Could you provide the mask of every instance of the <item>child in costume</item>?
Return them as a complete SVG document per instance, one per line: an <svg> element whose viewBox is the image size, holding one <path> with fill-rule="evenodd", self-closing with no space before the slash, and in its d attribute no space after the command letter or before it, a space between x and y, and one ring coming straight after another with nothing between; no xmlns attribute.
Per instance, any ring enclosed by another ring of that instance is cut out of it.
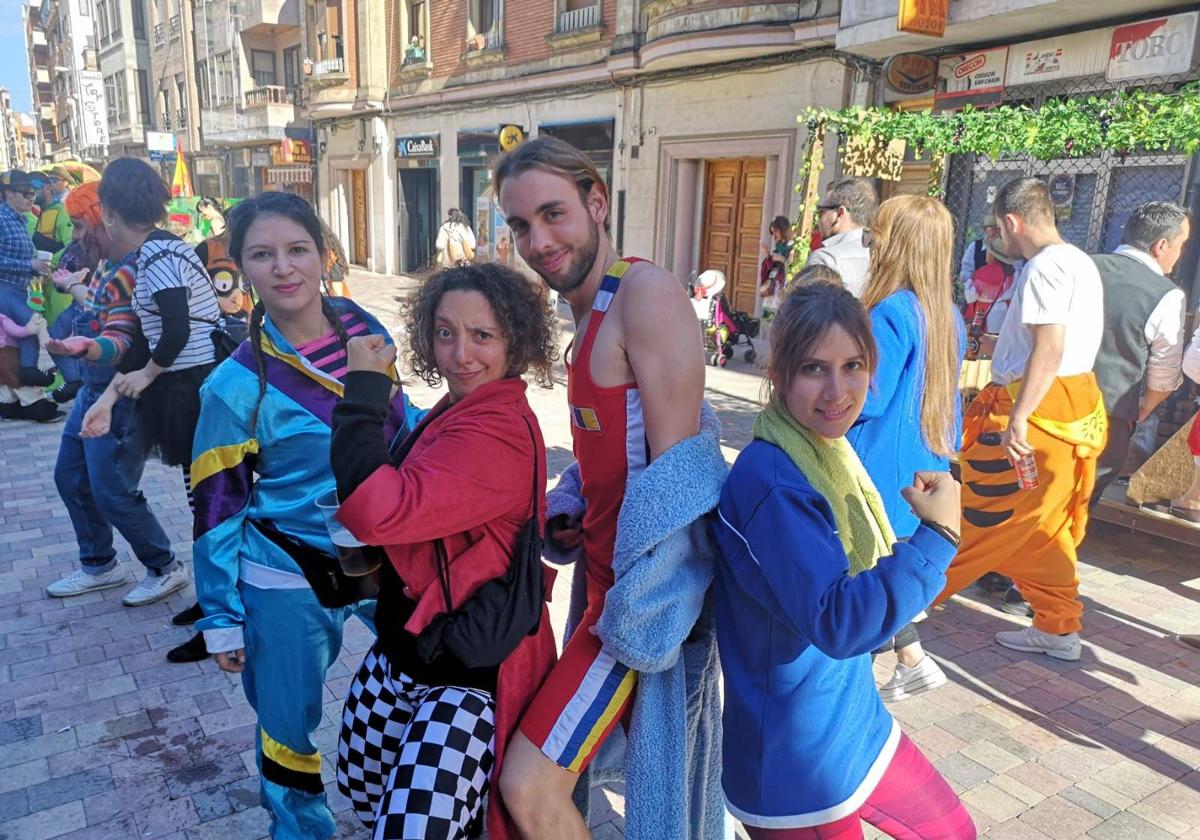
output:
<svg viewBox="0 0 1200 840"><path fill-rule="evenodd" d="M351 335L389 335L377 320L349 301L323 297L320 285L325 253L318 220L311 207L300 197L284 193L267 193L241 203L231 215L230 248L260 297L250 322L250 338L213 372L201 390L201 414L195 437L192 473L196 509L194 526L196 586L204 618L196 623L223 670L242 673L246 696L258 717L257 758L261 776L261 801L272 817L270 835L277 840L324 840L336 831L321 779L321 756L313 736L321 721L325 674L341 651L343 624L354 613L370 622L373 600L327 609L317 599L296 558L298 552L323 553L332 564L334 548L315 500L335 487L329 457L331 416L342 393L347 364L346 344ZM418 419L397 390L388 401L386 428L393 435Z"/></svg>
<svg viewBox="0 0 1200 840"><path fill-rule="evenodd" d="M723 780L728 810L744 823L752 840L814 840L818 838L861 838L860 818L892 836L944 840L972 840L976 835L970 816L953 791L887 712L875 688L870 655L937 596L957 543L959 489L947 472L921 472L903 494L921 522L908 542L896 542L881 499L845 435L863 407L877 357L868 316L849 291L821 283L794 289L785 300L772 326L769 377L773 398L754 424L754 440L738 457L725 486L713 530L720 549L715 591L718 642L725 682Z"/></svg>

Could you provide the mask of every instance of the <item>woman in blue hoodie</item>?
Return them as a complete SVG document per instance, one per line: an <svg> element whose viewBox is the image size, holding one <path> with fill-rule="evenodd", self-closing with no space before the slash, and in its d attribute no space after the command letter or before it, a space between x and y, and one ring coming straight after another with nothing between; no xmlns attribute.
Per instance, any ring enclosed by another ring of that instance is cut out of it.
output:
<svg viewBox="0 0 1200 840"><path fill-rule="evenodd" d="M945 471L961 437L961 413L958 382L966 342L961 317L953 304L951 266L954 228L951 216L942 201L925 196L904 195L885 200L875 215L869 236L870 270L862 300L870 315L879 361L863 410L847 436L880 494L890 521L899 538L911 538L919 523L900 493L918 471ZM947 682L938 664L923 651L915 624L900 629L893 643L898 662L892 678L879 689L884 702L899 701L928 691Z"/></svg>
<svg viewBox="0 0 1200 840"><path fill-rule="evenodd" d="M928 840L969 840L976 836L973 823L957 796L886 711L874 686L870 652L888 640L940 592L959 537L959 487L946 472L921 472L902 493L920 522L908 542L896 542L881 499L845 435L863 408L878 355L866 312L848 291L821 282L791 291L773 322L768 379L773 397L754 425L754 441L739 455L723 491L714 530L721 554L715 587L718 642L725 681L723 784L729 811L746 825L752 840L861 839L860 818L892 836Z"/></svg>

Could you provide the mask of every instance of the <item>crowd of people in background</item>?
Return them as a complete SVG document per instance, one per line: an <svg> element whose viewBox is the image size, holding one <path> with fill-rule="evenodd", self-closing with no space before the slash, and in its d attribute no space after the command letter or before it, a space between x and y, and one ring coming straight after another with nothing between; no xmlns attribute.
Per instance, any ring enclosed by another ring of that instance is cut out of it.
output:
<svg viewBox="0 0 1200 840"><path fill-rule="evenodd" d="M334 835L317 742L327 671L341 652L344 623L355 615L376 634L344 698L335 781L375 839L480 837L587 838L576 792L616 768L626 781L626 835L641 838L729 838L735 816L754 840L861 837L862 819L892 837L971 839L976 831L964 805L886 706L938 688L948 678L920 643L919 624L931 609L978 579L998 580L1007 610L1033 618L1030 626L995 635L1007 649L1078 660L1083 616L1076 564L1090 509L1121 470L1136 429L1187 377L1200 378L1200 338L1185 349L1186 296L1169 278L1191 233L1187 212L1163 201L1137 208L1115 253L1091 256L1060 238L1047 186L1030 178L1004 184L955 269L956 220L937 198L899 195L881 203L870 180L840 178L822 194L808 265L791 275L792 223L778 216L763 247L759 290L770 325L765 405L732 469L721 456L719 420L704 400L704 363L694 310L676 277L648 261L616 253L606 183L587 156L558 139L534 138L497 160L491 178L517 252L539 283L501 264L476 263L476 238L456 209L437 233L438 267L404 303L404 358L385 325L335 289L346 280L341 246L305 199L272 192L227 207L213 198L199 202L208 235L196 248L163 229L169 189L144 161L115 159L97 182L71 186L64 173L0 175L0 418L64 423L53 475L78 541L78 569L45 588L48 597L68 597L129 583L113 542L119 531L145 571L121 600L129 608L157 602L195 581L198 602L172 618L198 632L165 655L174 663L212 658L241 681L257 717L257 761L274 839L321 840ZM558 317L546 287L568 303L575 336L564 357L574 462L548 491L546 445L526 394L529 381L549 388L559 355ZM138 485L150 457L179 470L194 518L190 571ZM573 573L569 626L557 651L546 603L559 567ZM405 393L397 362L446 394L433 406L415 407ZM965 410L958 391L963 363L990 363L986 385ZM1200 478L1168 510L1183 521L1200 522ZM877 686L872 660L894 650L895 673ZM1191 443L1200 477L1200 430Z"/></svg>

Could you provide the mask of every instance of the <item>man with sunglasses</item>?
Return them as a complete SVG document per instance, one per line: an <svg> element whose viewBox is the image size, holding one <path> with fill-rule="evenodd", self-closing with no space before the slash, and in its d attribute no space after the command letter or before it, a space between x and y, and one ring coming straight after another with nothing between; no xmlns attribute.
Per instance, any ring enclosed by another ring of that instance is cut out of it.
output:
<svg viewBox="0 0 1200 840"><path fill-rule="evenodd" d="M35 251L26 226L25 215L33 205L35 193L29 174L15 169L0 175L0 312L22 327L34 315L27 302L29 280L34 274L48 272L49 262L35 258ZM15 377L19 385L43 387L51 383L53 378L37 369L39 348L38 339L34 336L18 339L19 371ZM23 409L15 404L0 404L0 418L34 417L43 407L36 403ZM54 404L49 401L38 401L48 403L50 416L54 414ZM39 409L30 415L28 409Z"/></svg>
<svg viewBox="0 0 1200 840"><path fill-rule="evenodd" d="M871 223L879 202L875 188L867 178L852 177L838 180L829 185L823 201L817 208L817 222L822 238L823 246L811 253L806 265L823 265L833 269L841 275L844 287L859 298L865 288L869 262L869 232L865 230Z"/></svg>

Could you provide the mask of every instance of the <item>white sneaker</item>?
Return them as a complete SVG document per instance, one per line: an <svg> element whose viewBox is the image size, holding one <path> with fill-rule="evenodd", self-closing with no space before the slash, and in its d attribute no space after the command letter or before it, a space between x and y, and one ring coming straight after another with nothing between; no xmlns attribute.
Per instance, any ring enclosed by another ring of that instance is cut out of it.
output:
<svg viewBox="0 0 1200 840"><path fill-rule="evenodd" d="M180 563L176 563L172 570L162 575L157 575L148 570L143 580L122 598L122 603L126 606L139 606L149 604L164 598L187 585L189 581L189 576L186 568Z"/></svg>
<svg viewBox="0 0 1200 840"><path fill-rule="evenodd" d="M1067 661L1077 661L1081 655L1081 644L1078 634L1073 632L1065 635L1050 634L1031 626L1021 630L998 632L995 637L999 644L1010 649L1027 652L1044 653L1054 658Z"/></svg>
<svg viewBox="0 0 1200 840"><path fill-rule="evenodd" d="M83 594L87 592L117 587L123 585L128 582L128 575L118 562L112 569L100 574L91 574L81 569L77 570L63 578L46 586L45 591L48 596L55 597L68 597Z"/></svg>
<svg viewBox="0 0 1200 840"><path fill-rule="evenodd" d="M926 655L912 668L899 662L891 679L878 690L883 702L895 702L907 699L929 691L946 683L947 677L937 664L930 656Z"/></svg>

